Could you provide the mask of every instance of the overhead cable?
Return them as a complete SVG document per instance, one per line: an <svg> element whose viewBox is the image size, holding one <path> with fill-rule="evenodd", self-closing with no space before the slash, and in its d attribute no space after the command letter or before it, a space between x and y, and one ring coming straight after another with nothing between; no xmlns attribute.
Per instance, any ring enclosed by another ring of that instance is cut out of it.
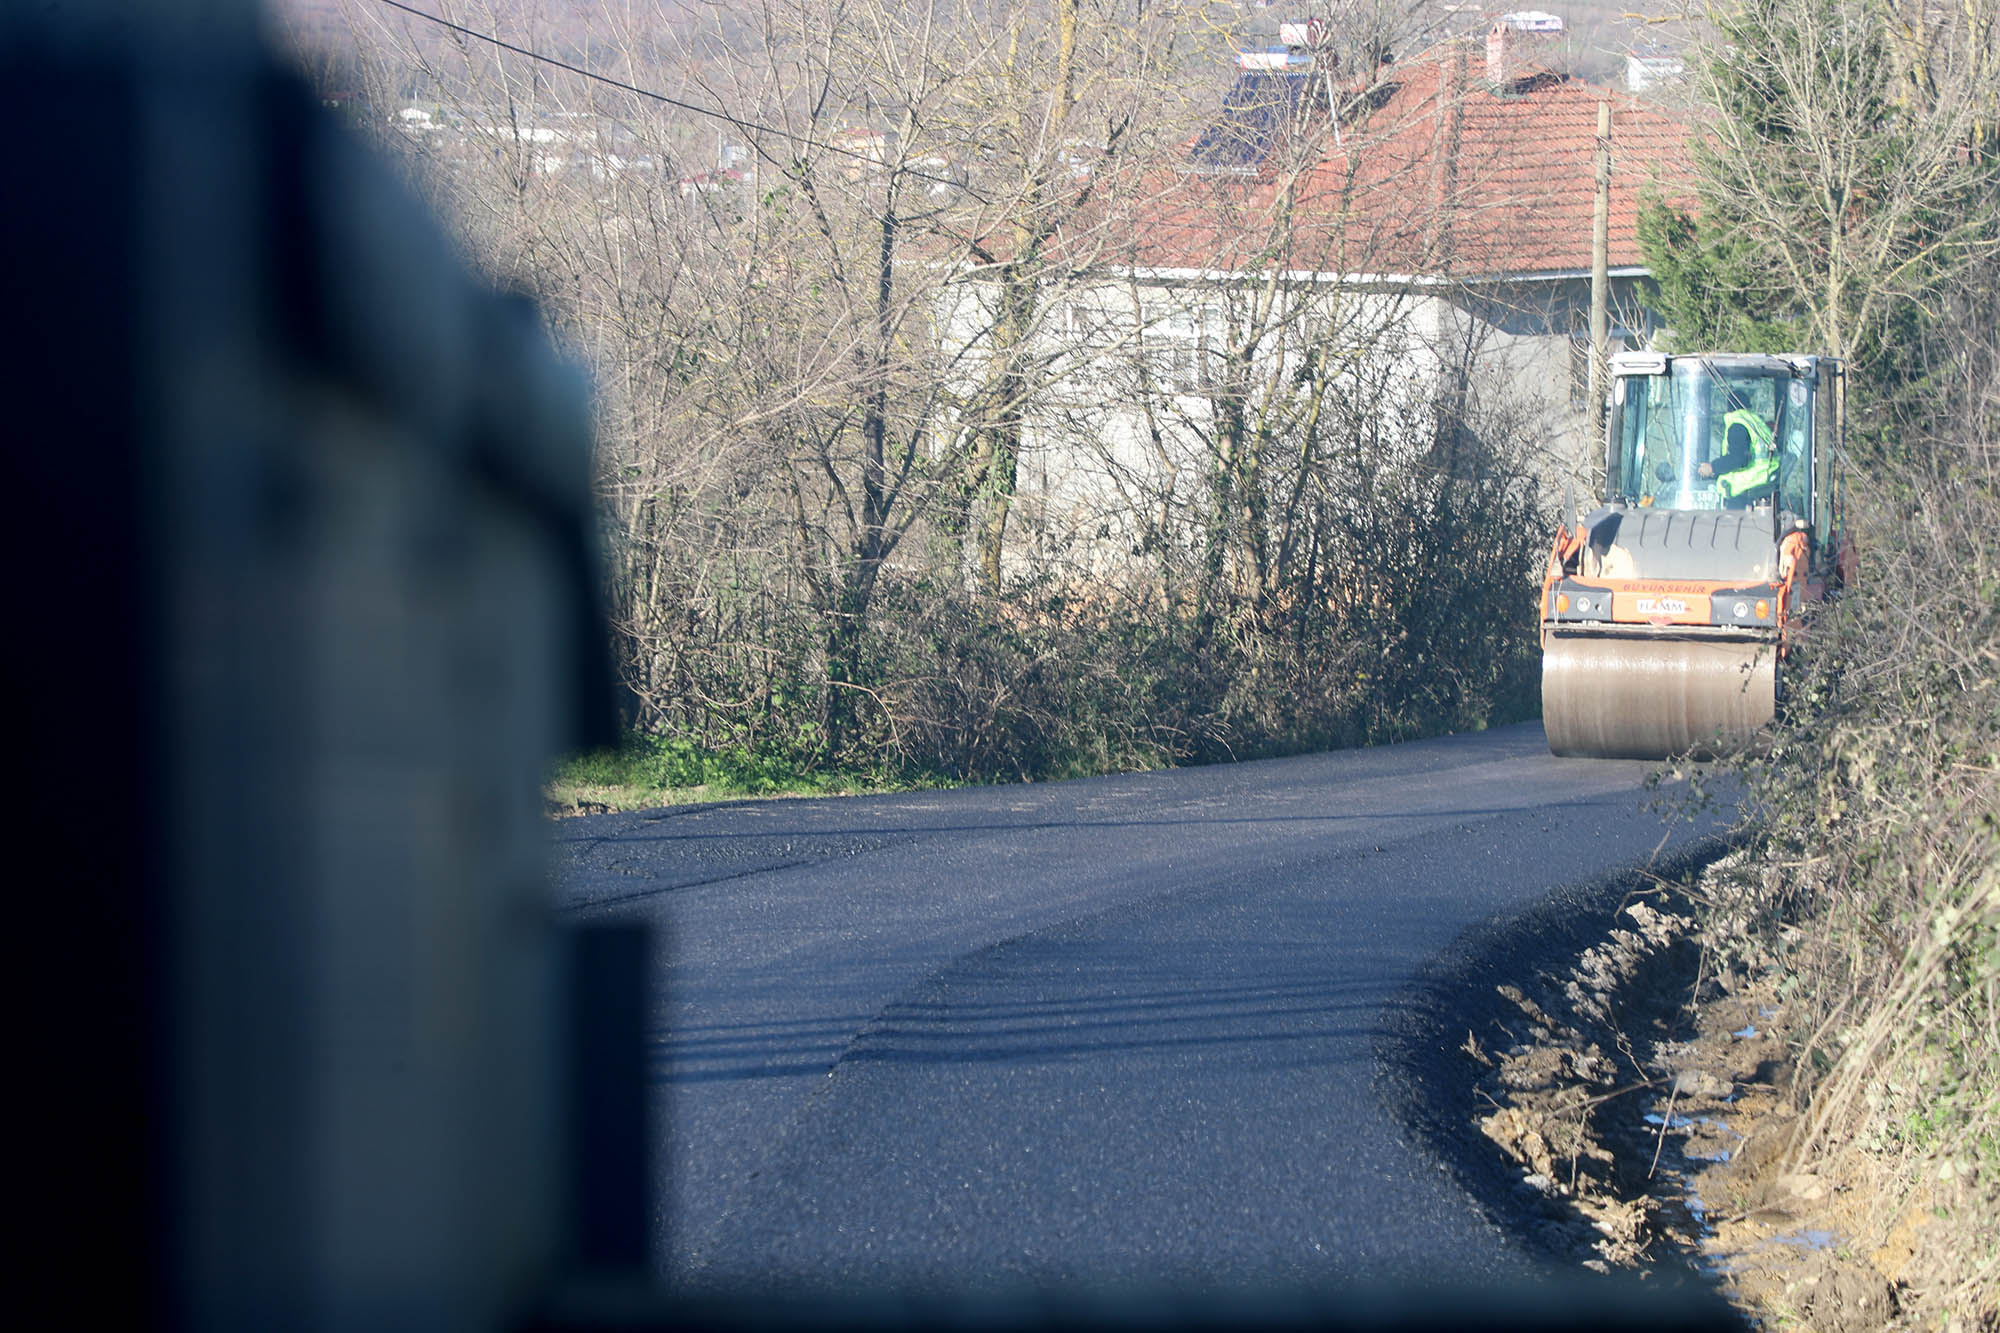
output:
<svg viewBox="0 0 2000 1333"><path fill-rule="evenodd" d="M717 107L705 107L613 78L466 26L398 0L376 0L380 4L524 57L690 113L722 121L739 130L782 139L796 146L845 155L879 168L882 160L870 154L745 119ZM907 168L905 174L921 180L963 189L963 182Z"/></svg>

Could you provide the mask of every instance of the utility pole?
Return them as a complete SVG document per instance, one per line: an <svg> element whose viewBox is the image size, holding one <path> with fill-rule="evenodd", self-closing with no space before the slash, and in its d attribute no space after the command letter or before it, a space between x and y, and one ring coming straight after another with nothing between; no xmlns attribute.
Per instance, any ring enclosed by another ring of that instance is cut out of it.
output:
<svg viewBox="0 0 2000 1333"><path fill-rule="evenodd" d="M1587 383L1587 449L1602 435L1608 344L1608 228L1611 151L1611 108L1608 100L1600 100L1598 107L1592 247L1590 338Z"/></svg>

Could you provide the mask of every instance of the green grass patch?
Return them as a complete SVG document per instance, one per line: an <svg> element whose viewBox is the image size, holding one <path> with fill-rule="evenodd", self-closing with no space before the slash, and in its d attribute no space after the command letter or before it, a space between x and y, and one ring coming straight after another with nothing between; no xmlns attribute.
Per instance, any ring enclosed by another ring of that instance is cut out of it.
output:
<svg viewBox="0 0 2000 1333"><path fill-rule="evenodd" d="M711 749L682 738L633 734L617 746L573 756L559 763L544 787L549 806L555 814L586 814L758 797L815 796L915 790L950 785L941 775L822 764L784 752L739 746Z"/></svg>

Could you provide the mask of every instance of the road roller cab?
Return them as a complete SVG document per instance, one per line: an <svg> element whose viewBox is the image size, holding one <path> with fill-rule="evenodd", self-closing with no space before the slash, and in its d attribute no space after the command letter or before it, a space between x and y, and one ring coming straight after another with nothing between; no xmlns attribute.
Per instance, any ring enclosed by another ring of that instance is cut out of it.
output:
<svg viewBox="0 0 2000 1333"><path fill-rule="evenodd" d="M1542 597L1543 715L1551 750L1560 755L1650 758L1718 751L1753 732L1773 716L1782 685L1782 663L1807 608L1839 583L1845 555L1838 465L1843 403L1841 363L1808 355L1668 354L1647 352L1613 357L1602 503L1587 515L1568 514L1551 551Z"/></svg>

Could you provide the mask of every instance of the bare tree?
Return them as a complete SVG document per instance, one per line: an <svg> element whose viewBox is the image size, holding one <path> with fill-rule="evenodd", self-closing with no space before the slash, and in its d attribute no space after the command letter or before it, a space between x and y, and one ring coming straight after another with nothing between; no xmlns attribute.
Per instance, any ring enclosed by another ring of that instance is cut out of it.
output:
<svg viewBox="0 0 2000 1333"><path fill-rule="evenodd" d="M978 561L996 587L1020 415L1040 372L1026 344L1052 287L1088 253L1111 198L1150 68L1171 45L1171 24L1062 1L1052 13L1016 3L996 26L977 4L772 2L718 24L597 21L574 52L552 31L492 6L459 8L444 35L375 17L370 32L430 93L402 122L403 136L489 266L546 297L606 391L606 498L612 510L619 621L642 715L685 704L690 604L714 603L720 581L785 582L818 620L827 747L841 747L856 693L868 693L860 657L875 587L912 529L979 498ZM999 277L988 331L1006 351L972 376L935 328L945 287L974 271ZM712 133L726 161L705 162L700 145ZM596 79L507 48L562 58Z"/></svg>
<svg viewBox="0 0 2000 1333"><path fill-rule="evenodd" d="M636 722L695 742L837 759L887 755L972 773L1028 767L1027 754L1211 754L1222 739L1302 730L1237 684L1237 672L1289 635L1288 679L1326 678L1332 640L1372 616L1375 660L1412 607L1395 570L1353 565L1370 539L1414 569L1409 550L1458 455L1436 450L1438 415L1385 351L1410 297L1298 276L1357 272L1390 237L1345 225L1372 80L1392 42L1381 25L1355 24L1335 122L1326 80L1314 81L1317 120L1299 108L1273 175L1251 187L1187 175L1187 150L1223 89L1205 70L1213 31L1195 8L1021 0L771 0L759 6L612 7L586 24L538 20L535 6L446 0L443 27L370 5L357 8L390 133L497 279L533 288L599 384L603 491L619 652ZM1225 202L1209 221L1230 235L1202 265L1235 275L1202 294L1147 285L1135 221L1205 191ZM1351 720L1380 663L1326 685L1308 732L1333 740L1424 724ZM1063 676L1036 665L1096 655L1098 669ZM1436 339L1415 339L1405 362L1438 362ZM1127 676L1160 683L1144 701L1127 691ZM1024 458L1040 483L1022 509Z"/></svg>
<svg viewBox="0 0 2000 1333"><path fill-rule="evenodd" d="M2000 49L1990 0L1938 7L1870 0L1751 1L1710 11L1715 35L1696 60L1698 93L1718 111L1700 148L1701 180L1696 214L1657 209L1650 221L1652 255L1674 327L1695 341L1772 351L1782 343L1810 347L1872 369L1866 380L1886 392L1915 368L1897 366L1915 317L1931 305L1950 274L2000 246L1990 202L2000 185L1994 118L2000 107Z"/></svg>

